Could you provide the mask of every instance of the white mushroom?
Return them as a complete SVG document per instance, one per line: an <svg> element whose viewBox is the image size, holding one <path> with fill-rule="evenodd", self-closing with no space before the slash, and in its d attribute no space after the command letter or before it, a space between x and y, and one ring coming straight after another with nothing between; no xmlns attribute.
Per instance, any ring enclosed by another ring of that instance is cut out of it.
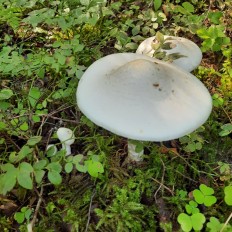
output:
<svg viewBox="0 0 232 232"><path fill-rule="evenodd" d="M171 43L171 45L172 49L161 49L161 51L165 51L167 55L169 55L175 53L180 53L178 54L185 56L179 58L175 60L173 60L173 64L174 64L189 72L196 68L200 63L202 58L202 53L199 47L193 42L185 38L172 36L164 36L165 42ZM143 41L139 46L136 52L138 54L143 54L152 57L155 51L152 47L152 43L157 43L156 36L153 36Z"/></svg>
<svg viewBox="0 0 232 232"><path fill-rule="evenodd" d="M190 73L178 68L178 67L156 59L143 55L132 53L118 53L104 57L95 62L86 70L79 83L77 90L77 103L81 111L92 121L96 124L118 135L131 139L143 141L165 141L178 138L190 133L196 129L206 121L212 109L212 102L210 94L202 83L194 76Z"/></svg>
<svg viewBox="0 0 232 232"><path fill-rule="evenodd" d="M74 135L72 130L64 127L62 127L58 129L57 132L58 139L61 141L62 145L62 150L63 148L66 152L66 156L71 154L71 146L74 142L75 140Z"/></svg>

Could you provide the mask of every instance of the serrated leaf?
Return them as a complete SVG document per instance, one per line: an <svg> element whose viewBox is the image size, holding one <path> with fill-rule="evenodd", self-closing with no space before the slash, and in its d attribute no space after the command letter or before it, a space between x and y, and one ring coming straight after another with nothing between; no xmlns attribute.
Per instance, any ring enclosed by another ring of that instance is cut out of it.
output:
<svg viewBox="0 0 232 232"><path fill-rule="evenodd" d="M24 219L25 219L24 214L23 212L17 212L14 214L14 218L19 224L23 223Z"/></svg>
<svg viewBox="0 0 232 232"><path fill-rule="evenodd" d="M27 142L27 145L32 146L33 146L40 142L42 138L42 136L35 136L31 137Z"/></svg>
<svg viewBox="0 0 232 232"><path fill-rule="evenodd" d="M57 185L61 184L62 180L62 179L61 175L57 172L52 170L53 171L49 171L48 174L48 178L51 183L55 185Z"/></svg>
<svg viewBox="0 0 232 232"><path fill-rule="evenodd" d="M193 13L194 11L194 7L191 3L187 2L184 2L182 5L186 11L190 12L188 13Z"/></svg>

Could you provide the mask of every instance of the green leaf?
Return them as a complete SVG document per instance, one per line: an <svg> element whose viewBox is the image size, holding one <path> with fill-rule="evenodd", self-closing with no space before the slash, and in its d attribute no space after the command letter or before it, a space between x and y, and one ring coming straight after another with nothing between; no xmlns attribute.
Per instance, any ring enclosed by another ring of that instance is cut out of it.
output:
<svg viewBox="0 0 232 232"><path fill-rule="evenodd" d="M15 169L15 171L8 172L4 174L1 174L0 177L0 194L6 195L5 194L13 189L16 183L17 169Z"/></svg>
<svg viewBox="0 0 232 232"><path fill-rule="evenodd" d="M32 87L29 92L28 97L28 101L29 99L30 104L33 108L35 107L42 94L39 88L37 87Z"/></svg>
<svg viewBox="0 0 232 232"><path fill-rule="evenodd" d="M34 174L35 178L37 184L38 182L38 184L42 182L42 180L45 174L45 171L43 170L36 170L35 169Z"/></svg>
<svg viewBox="0 0 232 232"><path fill-rule="evenodd" d="M162 0L156 0L152 1L154 2L154 8L156 12L159 8L160 8L162 4Z"/></svg>
<svg viewBox="0 0 232 232"><path fill-rule="evenodd" d="M10 89L5 88L1 90L0 93L0 100L6 100L12 97L13 95L13 91Z"/></svg>
<svg viewBox="0 0 232 232"><path fill-rule="evenodd" d="M198 204L203 204L204 202L204 194L199 190L197 189L193 191L193 195L195 199Z"/></svg>
<svg viewBox="0 0 232 232"><path fill-rule="evenodd" d="M25 188L27 189L31 189L33 188L33 184L31 176L31 172L33 172L33 168L32 167L29 163L24 162L19 165L19 171L17 176L17 180L19 184L20 185Z"/></svg>
<svg viewBox="0 0 232 232"><path fill-rule="evenodd" d="M27 122L23 122L20 126L19 128L21 129L19 130L26 131L29 129L29 126Z"/></svg>
<svg viewBox="0 0 232 232"><path fill-rule="evenodd" d="M42 138L42 136L35 136L31 137L27 142L27 145L32 146L33 146L40 142Z"/></svg>
<svg viewBox="0 0 232 232"><path fill-rule="evenodd" d="M179 214L179 215L177 219L178 223L180 224L182 229L184 232L188 232L191 231L192 227L192 224L190 216L186 215L188 214L183 213Z"/></svg>
<svg viewBox="0 0 232 232"><path fill-rule="evenodd" d="M58 173L60 173L62 169L62 167L59 162L51 162L53 163L50 163L47 165L47 169L50 171L54 171Z"/></svg>
<svg viewBox="0 0 232 232"><path fill-rule="evenodd" d="M19 224L23 223L23 222L25 218L24 213L22 212L17 212L14 214L14 218Z"/></svg>
<svg viewBox="0 0 232 232"><path fill-rule="evenodd" d="M65 169L66 173L70 173L73 169L73 164L71 163L66 163L65 165Z"/></svg>
<svg viewBox="0 0 232 232"><path fill-rule="evenodd" d="M210 217L210 221L206 224L207 228L211 229L210 230L210 232L219 232L221 229L223 225L218 219L214 217Z"/></svg>
<svg viewBox="0 0 232 232"><path fill-rule="evenodd" d="M203 224L204 224L206 220L205 217L202 213L195 213L197 214L193 214L191 217L192 224L193 228L195 231L199 231L203 228Z"/></svg>
<svg viewBox="0 0 232 232"><path fill-rule="evenodd" d="M184 2L182 5L184 9L190 13L193 13L194 11L194 7L191 3L187 2Z"/></svg>
<svg viewBox="0 0 232 232"><path fill-rule="evenodd" d="M52 170L48 172L48 178L51 183L55 185L57 185L61 184L62 180L62 179L61 175L57 172L53 170Z"/></svg>
<svg viewBox="0 0 232 232"><path fill-rule="evenodd" d="M97 161L97 162L90 160L85 162L87 163L88 172L89 174L94 177L98 177L99 172L100 173L103 173L104 171L104 169L101 163Z"/></svg>
<svg viewBox="0 0 232 232"><path fill-rule="evenodd" d="M18 155L15 155L15 153L11 153L9 158L10 162L18 162L26 157L33 152L33 148L28 147L30 146L24 145L19 152Z"/></svg>
<svg viewBox="0 0 232 232"><path fill-rule="evenodd" d="M214 194L214 190L213 189L209 187L204 184L201 184L199 188L200 188L200 189L204 195L210 195Z"/></svg>
<svg viewBox="0 0 232 232"><path fill-rule="evenodd" d="M232 186L228 186L224 188L225 198L224 199L226 204L230 206L232 206Z"/></svg>
<svg viewBox="0 0 232 232"><path fill-rule="evenodd" d="M216 203L217 200L215 196L211 196L214 192L215 191L211 188L203 184L201 184L199 188L201 189L199 190L197 189L193 191L193 195L195 199L195 201L199 204L204 204L206 206L210 206Z"/></svg>
<svg viewBox="0 0 232 232"><path fill-rule="evenodd" d="M33 165L34 170L40 170L44 168L46 166L47 162L46 160L42 160L38 161L35 163Z"/></svg>

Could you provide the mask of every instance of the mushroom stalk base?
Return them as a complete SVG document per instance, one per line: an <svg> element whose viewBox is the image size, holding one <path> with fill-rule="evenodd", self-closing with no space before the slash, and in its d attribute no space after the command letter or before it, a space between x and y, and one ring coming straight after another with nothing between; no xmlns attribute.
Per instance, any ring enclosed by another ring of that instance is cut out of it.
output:
<svg viewBox="0 0 232 232"><path fill-rule="evenodd" d="M67 156L71 154L71 146L63 144L62 145L62 149L66 151L66 154L65 155Z"/></svg>
<svg viewBox="0 0 232 232"><path fill-rule="evenodd" d="M128 156L131 161L133 161L138 162L143 160L144 159L142 157L144 153L143 149L141 152L137 152L135 151L136 147L136 145L132 144L129 140L128 143Z"/></svg>

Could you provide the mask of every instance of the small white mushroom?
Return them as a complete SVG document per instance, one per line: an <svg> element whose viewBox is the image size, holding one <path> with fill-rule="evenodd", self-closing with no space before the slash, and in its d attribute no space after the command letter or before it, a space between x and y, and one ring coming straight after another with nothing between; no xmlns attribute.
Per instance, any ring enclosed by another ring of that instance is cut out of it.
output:
<svg viewBox="0 0 232 232"><path fill-rule="evenodd" d="M200 64L202 57L202 53L199 47L193 42L185 38L172 36L164 36L165 42L167 42L171 44L172 49L161 49L161 51L165 51L167 55L169 55L175 53L180 53L178 54L185 56L172 61L172 63L180 67L185 70L190 72L194 69ZM152 47L152 43L156 43L156 36L153 36L143 41L139 46L136 52L138 54L143 54L152 57L155 51Z"/></svg>
<svg viewBox="0 0 232 232"><path fill-rule="evenodd" d="M190 133L199 127L207 120L212 108L212 102L210 94L203 84L194 76L190 73L168 63L143 55L132 53L118 53L104 57L95 62L86 70L79 83L76 94L77 98L77 103L81 111L92 121L96 124L116 134L130 139L144 141L165 141L178 138Z"/></svg>
<svg viewBox="0 0 232 232"><path fill-rule="evenodd" d="M46 150L47 151L51 151L51 152L50 156L54 156L57 152L58 151L56 145L54 144L48 144Z"/></svg>
<svg viewBox="0 0 232 232"><path fill-rule="evenodd" d="M62 150L63 148L66 152L66 156L71 154L71 146L74 142L75 140L74 135L72 130L64 127L62 127L58 129L57 132L58 139L61 141L62 145Z"/></svg>

